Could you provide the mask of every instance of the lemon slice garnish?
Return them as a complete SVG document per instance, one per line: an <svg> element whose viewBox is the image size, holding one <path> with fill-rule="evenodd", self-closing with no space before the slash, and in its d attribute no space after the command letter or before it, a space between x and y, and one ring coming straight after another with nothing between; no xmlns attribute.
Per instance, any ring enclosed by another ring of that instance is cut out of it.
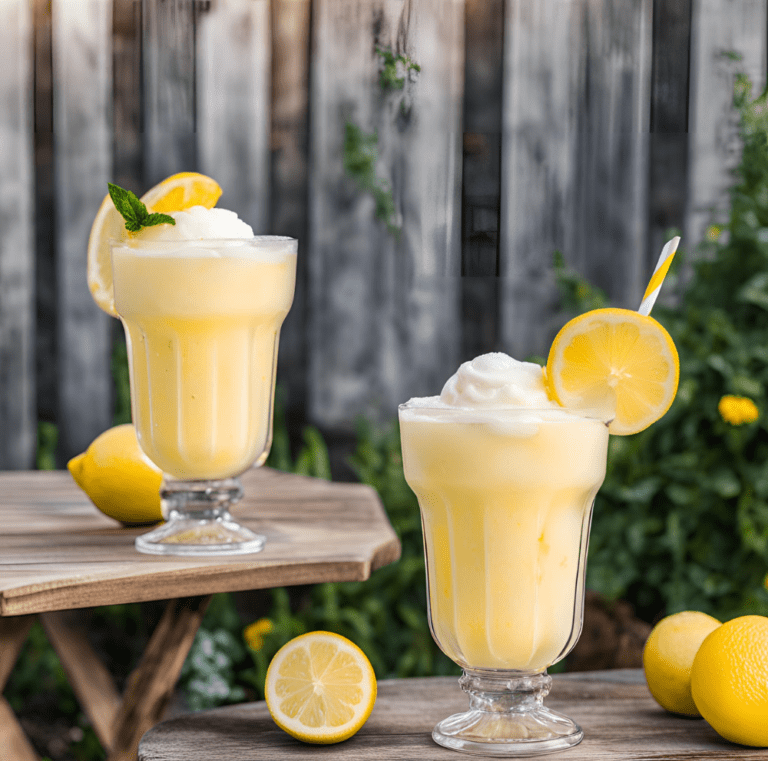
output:
<svg viewBox="0 0 768 761"><path fill-rule="evenodd" d="M274 657L267 672L265 688L266 703L276 724L290 735L304 742L330 744L348 739L362 727L370 715L376 699L377 689L375 674L367 657L355 644L338 634L318 631L296 637L281 648Z"/></svg>
<svg viewBox="0 0 768 761"><path fill-rule="evenodd" d="M551 395L563 406L569 409L592 412L610 421L609 433L620 435L636 434L658 420L669 408L677 391L679 376L679 360L677 351L668 332L653 318L625 309L608 308L590 311L571 320L560 331L552 344L547 363L547 381Z"/></svg>
<svg viewBox="0 0 768 761"><path fill-rule="evenodd" d="M112 316L117 317L114 304L112 268L109 241L128 239L131 235L126 229L124 221L107 193L96 215L90 233L87 251L87 282L92 295L98 306ZM185 172L170 176L144 194L141 199L150 213L167 213L184 210L199 205L212 209L223 192L214 179L195 172Z"/></svg>

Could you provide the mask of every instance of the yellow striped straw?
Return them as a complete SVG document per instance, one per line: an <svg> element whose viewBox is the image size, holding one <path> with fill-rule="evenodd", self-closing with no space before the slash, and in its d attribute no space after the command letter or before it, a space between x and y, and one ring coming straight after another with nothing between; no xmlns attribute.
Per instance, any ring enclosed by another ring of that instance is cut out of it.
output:
<svg viewBox="0 0 768 761"><path fill-rule="evenodd" d="M680 237L676 236L665 244L663 248L642 300L638 312L643 315L649 315L656 301L675 254L680 241Z"/></svg>

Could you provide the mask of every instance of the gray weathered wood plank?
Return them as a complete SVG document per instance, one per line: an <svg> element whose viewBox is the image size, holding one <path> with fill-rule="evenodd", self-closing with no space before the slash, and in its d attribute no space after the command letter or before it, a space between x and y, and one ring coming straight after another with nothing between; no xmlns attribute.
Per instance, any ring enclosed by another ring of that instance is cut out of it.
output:
<svg viewBox="0 0 768 761"><path fill-rule="evenodd" d="M309 418L324 426L349 429L358 415L392 419L398 404L413 396L437 393L457 365L459 346L461 99L463 79L463 0L319 0L314 7L310 203ZM345 174L343 152L347 125L378 137L377 175L391 185L395 211L389 222L401 230L395 235L376 219L374 199ZM379 83L380 63L377 47L406 55L421 66L421 72L399 90L384 90Z"/></svg>
<svg viewBox="0 0 768 761"><path fill-rule="evenodd" d="M144 105L144 174L145 190L174 173L197 170L198 158L196 128L196 90L195 83L196 47L195 32L196 0L142 0L143 41L142 45Z"/></svg>
<svg viewBox="0 0 768 761"><path fill-rule="evenodd" d="M284 391L286 412L289 419L304 419L307 388L307 231L308 209L307 183L308 178L309 60L310 52L311 0L272 0L272 98L270 198L269 232L298 238L299 244L294 302L281 330L277 382Z"/></svg>
<svg viewBox="0 0 768 761"><path fill-rule="evenodd" d="M503 47L503 22L504 0L467 0L465 17L464 151L462 177L462 345L460 361L468 360L480 354L497 349L499 320L498 285L500 215Z"/></svg>
<svg viewBox="0 0 768 761"><path fill-rule="evenodd" d="M34 191L32 121L32 8L27 0L7 0L0 4L0 429L0 468L28 468L34 464L36 433L36 406L34 373L35 333L35 284L33 219Z"/></svg>
<svg viewBox="0 0 768 761"><path fill-rule="evenodd" d="M122 0L113 0L113 67L114 157L113 182L140 195L147 189L143 181L142 73L141 41L142 37L142 2L126 2Z"/></svg>
<svg viewBox="0 0 768 761"><path fill-rule="evenodd" d="M653 35L653 74L651 98L651 128L649 155L649 216L645 267L649 278L655 267L659 253L668 239L671 228L682 231L684 225L688 179L688 136L691 23L691 0L665 0L654 4ZM669 299L673 295L668 287L660 295Z"/></svg>
<svg viewBox="0 0 768 761"><path fill-rule="evenodd" d="M331 758L352 761L448 760L462 758L456 752L436 745L431 737L432 728L441 719L468 708L468 698L459 688L457 678L386 679L379 682L377 701L366 724L352 738L340 744L323 747L294 740L275 725L264 702L248 703L182 716L161 723L145 735L139 747L139 761L186 761L204 749L206 761L243 761L265 757L272 760ZM723 761L730 759L765 760L766 750L735 745L719 737L706 722L668 714L653 701L639 669L556 675L544 704L573 718L585 731L584 741L560 757L577 761L717 759Z"/></svg>
<svg viewBox="0 0 768 761"><path fill-rule="evenodd" d="M112 168L111 75L111 0L55 0L52 19L54 110L56 256L58 291L58 340L59 444L61 456L66 459L80 452L101 432L111 425L110 320L94 303L86 282L87 242L92 222L105 195Z"/></svg>
<svg viewBox="0 0 768 761"><path fill-rule="evenodd" d="M645 233L647 226L647 154L649 119L651 59L651 0L543 0L535 4L518 0L507 0L505 47L505 116L502 155L502 345L515 357L546 353L556 325L552 264L553 251L560 248L567 262L597 285L607 290L617 305L636 308L644 286Z"/></svg>
<svg viewBox="0 0 768 761"><path fill-rule="evenodd" d="M269 176L270 78L270 13L269 0L219 0L197 21L197 129L200 170L216 179L222 187L223 193L218 205L235 211L260 234L267 233Z"/></svg>
<svg viewBox="0 0 768 761"><path fill-rule="evenodd" d="M761 92L766 80L766 18L768 10L763 0L692 0L692 29L689 138L689 171L685 239L688 249L692 250L703 239L706 228L712 222L722 222L729 206L729 189L733 184L732 172L740 158L740 142L738 138L738 116L733 107L733 86L735 72L746 72L753 84L753 97ZM723 54L737 53L742 59L736 62Z"/></svg>

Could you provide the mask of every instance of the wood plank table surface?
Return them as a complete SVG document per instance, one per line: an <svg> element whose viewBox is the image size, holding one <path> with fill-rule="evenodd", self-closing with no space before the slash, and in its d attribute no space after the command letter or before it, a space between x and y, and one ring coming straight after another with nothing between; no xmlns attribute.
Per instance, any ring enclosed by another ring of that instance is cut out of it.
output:
<svg viewBox="0 0 768 761"><path fill-rule="evenodd" d="M430 737L435 724L448 715L468 709L467 696L460 690L457 679L444 677L380 681L376 706L364 727L347 742L329 746L306 745L294 739L275 726L264 702L247 703L182 716L160 723L146 734L139 745L139 761L254 761L261 758L276 761L330 758L341 761L455 761L465 755L437 746ZM641 670L621 670L553 675L552 690L545 704L568 715L582 726L586 737L578 746L555 755L569 761L683 759L689 760L768 759L768 749L746 748L721 739L705 721L669 715L655 703L648 692Z"/></svg>
<svg viewBox="0 0 768 761"><path fill-rule="evenodd" d="M0 638L0 688L4 688L34 619L39 618L78 698L108 754L108 761L132 761L141 735L161 719L212 593L331 581L358 581L367 579L372 571L399 559L400 544L375 491L364 485L335 483L263 469L250 469L242 478L245 496L232 510L238 521L268 538L263 552L226 558L166 557L137 553L133 539L149 529L125 528L98 512L66 472L0 472ZM123 694L119 695L113 681L69 611L73 609L153 600L170 600ZM0 760L35 761L39 759L4 698L0 697Z"/></svg>

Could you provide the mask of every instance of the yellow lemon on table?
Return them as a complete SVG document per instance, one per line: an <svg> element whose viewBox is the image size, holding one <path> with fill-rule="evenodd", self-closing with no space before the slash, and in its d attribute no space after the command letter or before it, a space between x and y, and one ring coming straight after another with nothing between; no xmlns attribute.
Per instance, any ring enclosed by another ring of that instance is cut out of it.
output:
<svg viewBox="0 0 768 761"><path fill-rule="evenodd" d="M749 746L768 747L768 616L748 615L728 621L714 631L704 640L693 662L691 681L693 699L702 716L722 737L733 742Z"/></svg>
<svg viewBox="0 0 768 761"><path fill-rule="evenodd" d="M658 420L669 408L676 394L679 378L679 357L675 346L667 330L653 318L626 309L606 308L589 311L569 321L556 336L551 347L546 368L546 377L551 396L567 409L591 412L612 421L609 426L610 434L625 435L639 432Z"/></svg>
<svg viewBox="0 0 768 761"><path fill-rule="evenodd" d="M92 295L98 306L112 316L117 317L115 309L111 257L109 240L125 240L133 235L126 230L125 221L116 208L108 193L98 210L91 229L87 250L87 281ZM167 213L184 210L195 206L214 207L223 190L213 179L195 172L183 172L167 178L144 194L141 199L150 213Z"/></svg>
<svg viewBox="0 0 768 761"><path fill-rule="evenodd" d="M85 452L70 460L67 466L75 481L100 511L126 525L146 525L163 520L159 492L162 480L162 473L149 459L140 448L134 426L130 423L109 429L97 437Z"/></svg>
<svg viewBox="0 0 768 761"><path fill-rule="evenodd" d="M265 696L268 708L276 724L290 735L304 742L324 744L336 743L350 738L364 725L372 710L376 699L377 685L373 668L362 650L349 640L335 633L316 631L296 637L281 648L271 662L266 675Z"/></svg>
<svg viewBox="0 0 768 761"><path fill-rule="evenodd" d="M700 716L691 693L691 668L700 646L707 636L721 625L718 620L704 613L692 611L685 611L665 617L655 626L646 642L643 653L643 664L647 683L652 696L662 707L671 712L688 716Z"/></svg>

